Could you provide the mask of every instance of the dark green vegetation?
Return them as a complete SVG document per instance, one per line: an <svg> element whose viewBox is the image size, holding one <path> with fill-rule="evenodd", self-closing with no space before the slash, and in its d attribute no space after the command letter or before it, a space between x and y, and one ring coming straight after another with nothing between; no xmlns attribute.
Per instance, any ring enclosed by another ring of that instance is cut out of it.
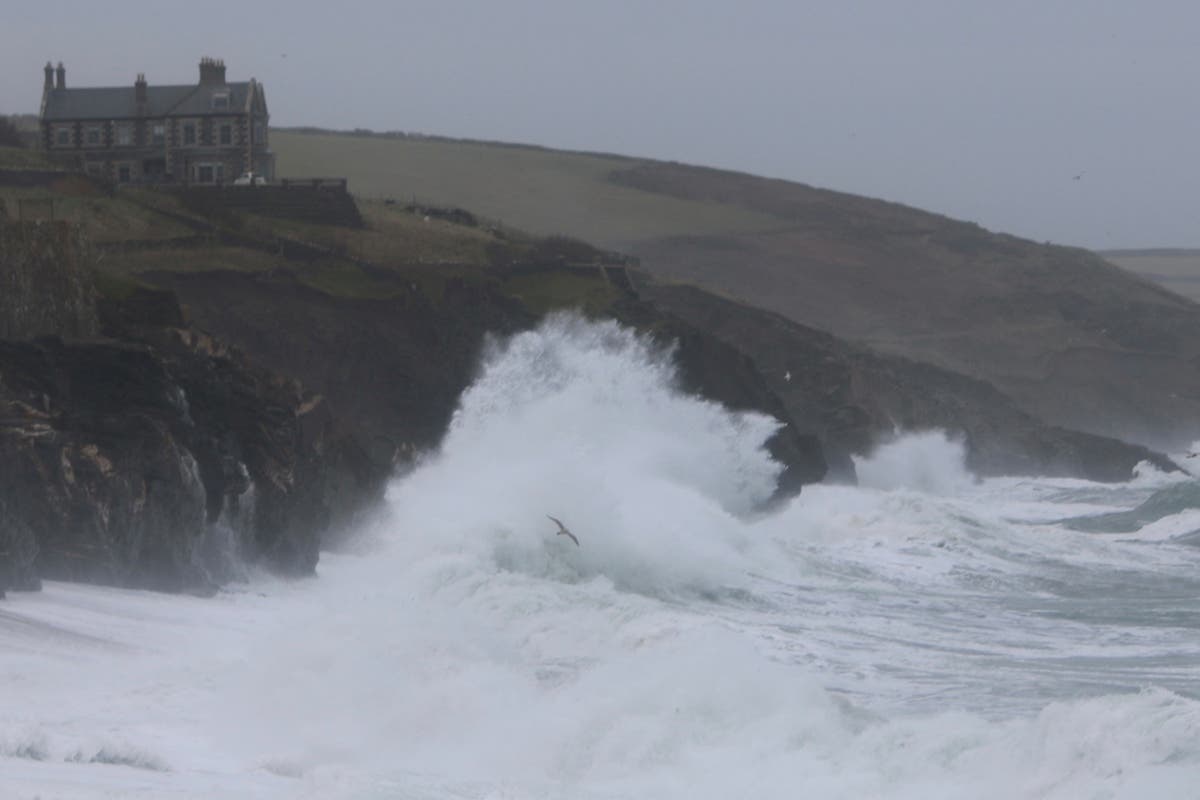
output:
<svg viewBox="0 0 1200 800"><path fill-rule="evenodd" d="M660 281L689 283L882 351L931 364L990 383L1028 413L1052 423L1173 448L1200 438L1200 306L1082 250L1034 243L904 206L781 181L716 170L612 156L417 137L275 132L280 172L347 175L354 190L366 196L466 207L485 217L540 234L564 233L639 257L642 269Z"/></svg>

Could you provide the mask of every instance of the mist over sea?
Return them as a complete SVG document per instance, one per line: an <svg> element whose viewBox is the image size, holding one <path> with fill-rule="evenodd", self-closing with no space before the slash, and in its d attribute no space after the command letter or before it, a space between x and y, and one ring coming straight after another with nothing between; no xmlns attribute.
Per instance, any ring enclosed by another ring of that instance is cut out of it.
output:
<svg viewBox="0 0 1200 800"><path fill-rule="evenodd" d="M734 412L676 391L671 355L616 325L561 315L490 349L475 383L465 392L441 448L391 484L384 509L320 562L317 579L289 582L258 575L207 599L62 583L0 601L0 797L31 798L914 798L1192 798L1200 796L1200 481L1144 468L1125 485L1020 477L978 481L965 470L963 446L942 431L911 432L857 463L860 486L811 486L783 506L763 513L779 469L762 447L778 423L759 414ZM547 514L560 518L580 540L559 536Z"/></svg>

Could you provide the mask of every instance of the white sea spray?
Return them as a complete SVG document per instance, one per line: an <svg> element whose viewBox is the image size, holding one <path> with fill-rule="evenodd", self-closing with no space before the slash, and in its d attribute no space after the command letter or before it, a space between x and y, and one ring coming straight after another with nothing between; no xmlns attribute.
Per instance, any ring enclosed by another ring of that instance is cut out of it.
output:
<svg viewBox="0 0 1200 800"><path fill-rule="evenodd" d="M779 472L761 447L777 423L757 414L735 414L675 391L669 354L617 326L564 316L492 349L440 449L390 488L386 512L344 554L323 556L317 580L289 583L261 577L209 600L50 582L42 594L11 594L0 612L0 796L54 796L518 798L1186 798L1200 783L1200 568L1200 549L1180 540L1192 511L1177 508L1129 533L1097 534L1066 528L1066 519L1129 509L1190 478L1146 471L1132 483L1110 487L1080 481L1010 478L978 482L962 467L962 448L940 431L904 438L858 462L864 487L815 486L767 516L755 512ZM559 536L547 514L563 519L581 543Z"/></svg>

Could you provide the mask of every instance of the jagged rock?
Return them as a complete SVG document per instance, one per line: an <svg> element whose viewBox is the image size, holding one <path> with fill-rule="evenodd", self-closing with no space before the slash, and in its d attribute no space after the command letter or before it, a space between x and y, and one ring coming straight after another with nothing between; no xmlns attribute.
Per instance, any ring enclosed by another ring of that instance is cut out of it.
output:
<svg viewBox="0 0 1200 800"><path fill-rule="evenodd" d="M390 299L370 300L332 296L299 284L285 275L258 276L226 272L191 274L161 272L145 276L181 294L197 324L246 349L259 362L295 376L330 399L335 414L354 433L378 469L384 469L440 442L460 394L474 378L485 336L512 334L536 325L540 317L487 281L448 280L437 304L420 291L400 292ZM611 310L619 320L677 345L677 354L683 388L736 409L763 411L787 424L768 443L771 453L786 467L779 483L779 495L794 494L804 484L821 480L827 467L817 438L803 435L749 358L696 326L628 296Z"/></svg>
<svg viewBox="0 0 1200 800"><path fill-rule="evenodd" d="M310 574L317 562L321 534L330 518L326 455L340 447L328 425L302 425L302 418L319 413L320 400L304 396L295 382L252 367L237 352L187 330L164 328L145 330L142 342L65 343L56 339L0 343L0 497L9 499L0 512L0 541L8 541L10 585L29 585L37 576L170 590L204 590L230 578L239 563L259 562L288 575ZM241 510L243 530L229 530Z"/></svg>

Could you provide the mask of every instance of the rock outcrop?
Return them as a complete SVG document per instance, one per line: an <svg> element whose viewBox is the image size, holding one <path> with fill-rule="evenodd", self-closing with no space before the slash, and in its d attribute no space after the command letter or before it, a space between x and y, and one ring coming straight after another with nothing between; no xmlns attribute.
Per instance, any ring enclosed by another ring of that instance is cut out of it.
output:
<svg viewBox="0 0 1200 800"><path fill-rule="evenodd" d="M0 524L0 587L35 588L40 578L76 580L177 591L205 591L257 562L288 575L309 575L316 564L322 534L339 508L352 508L370 495L372 475L351 473L360 460L350 444L338 436L323 400L303 393L296 382L252 366L240 353L187 328L153 326L127 322L123 340L68 342L53 338L24 342L0 342ZM178 318L178 307L158 314Z"/></svg>
<svg viewBox="0 0 1200 800"><path fill-rule="evenodd" d="M539 316L487 280L449 280L436 300L399 278L393 297L369 300L332 296L304 286L286 274L252 275L226 272L185 274L160 272L144 276L180 294L197 324L244 349L256 360L298 378L328 398L334 413L365 447L377 469L388 468L439 444L461 393L474 378L485 336L510 334L536 326ZM780 494L792 494L823 477L827 466L817 438L804 435L750 359L741 352L682 319L628 296L609 310L618 320L676 345L682 387L734 409L762 411L786 423L767 446L785 468L779 482Z"/></svg>
<svg viewBox="0 0 1200 800"><path fill-rule="evenodd" d="M820 438L834 477L853 478L851 455L864 453L898 433L938 428L965 439L969 467L979 475L1034 474L1081 477L1101 481L1128 480L1138 462L1148 461L1168 471L1177 468L1168 458L1143 447L1104 437L1047 425L1018 408L1011 400L988 383L930 365L880 353L842 341L829 334L802 326L771 312L752 308L690 286L648 285L641 288L642 295L664 313L669 313L712 335L749 357L800 429Z"/></svg>

